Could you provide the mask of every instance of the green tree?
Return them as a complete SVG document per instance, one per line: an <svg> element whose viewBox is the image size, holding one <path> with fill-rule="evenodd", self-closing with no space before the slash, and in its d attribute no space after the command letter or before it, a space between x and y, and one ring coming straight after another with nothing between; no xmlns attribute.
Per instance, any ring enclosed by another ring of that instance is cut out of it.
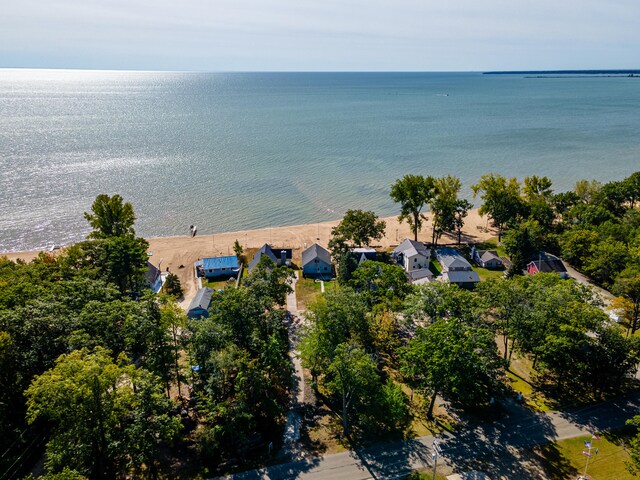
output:
<svg viewBox="0 0 640 480"><path fill-rule="evenodd" d="M464 226L464 220L473 206L468 200L464 199L459 199L454 203L453 221L453 225L455 229L457 237L457 242L459 246L461 242L462 230Z"/></svg>
<svg viewBox="0 0 640 480"><path fill-rule="evenodd" d="M357 247L369 246L372 241L381 239L383 237L386 225L384 221L380 221L374 212L370 211L354 210L348 210L342 220L337 226L332 228L332 238L329 243L329 247L333 252L337 244L346 244Z"/></svg>
<svg viewBox="0 0 640 480"><path fill-rule="evenodd" d="M630 458L625 465L627 469L632 475L637 476L640 472L640 415L637 415L627 421L626 424L636 428L636 434L629 442L630 446L629 450Z"/></svg>
<svg viewBox="0 0 640 480"><path fill-rule="evenodd" d="M408 284L405 271L399 265L391 265L384 263L375 261L367 260L360 265L353 273L350 285L372 306L376 304L384 302L387 306L392 307L398 305L410 291L412 287Z"/></svg>
<svg viewBox="0 0 640 480"><path fill-rule="evenodd" d="M625 200L628 202L631 209L634 209L636 204L640 199L640 172L635 172L623 180L622 184L624 195Z"/></svg>
<svg viewBox="0 0 640 480"><path fill-rule="evenodd" d="M296 278L293 270L285 266L277 267L267 255L263 255L251 274L244 279L244 284L263 305L265 309L272 309L275 305L283 307L286 303L286 296L293 291L291 285Z"/></svg>
<svg viewBox="0 0 640 480"><path fill-rule="evenodd" d="M348 435L350 425L349 416L354 404L360 401L366 401L369 395L375 391L380 382L374 361L360 347L344 343L337 346L334 357L327 370L328 380L325 385L330 394L338 397L341 402L343 434Z"/></svg>
<svg viewBox="0 0 640 480"><path fill-rule="evenodd" d="M28 403L28 419L31 424L38 418L45 418L53 424L52 436L47 445L47 469L57 473L67 466L93 478L114 478L126 472L129 466L141 459L153 475L160 443L171 440L177 434L180 427L179 419L167 416L170 405L162 394L162 389L155 380L144 371L121 363L114 363L107 350L97 348L92 352L77 350L62 356L58 359L54 368L35 378L26 392Z"/></svg>
<svg viewBox="0 0 640 480"><path fill-rule="evenodd" d="M503 245L512 262L512 272L520 273L526 266L529 261L539 252L545 249L547 242L544 229L540 227L539 223L535 220L528 220L521 223L508 231L504 238Z"/></svg>
<svg viewBox="0 0 640 480"><path fill-rule="evenodd" d="M529 201L539 198L550 199L553 194L551 187L552 187L552 182L547 176L539 177L535 175L530 177L525 177L524 182L523 193L526 199Z"/></svg>
<svg viewBox="0 0 640 480"><path fill-rule="evenodd" d="M451 283L435 282L418 286L413 293L407 296L404 302L403 317L415 325L422 325L435 322L439 318L457 318L470 325L480 325L483 321L483 307L479 302L480 297Z"/></svg>
<svg viewBox="0 0 640 480"><path fill-rule="evenodd" d="M580 228L565 231L560 237L559 242L563 258L576 268L581 269L589 259L592 251L599 241L599 237L597 233L591 230Z"/></svg>
<svg viewBox="0 0 640 480"><path fill-rule="evenodd" d="M625 268L629 258L629 254L627 246L621 242L613 240L605 240L596 245L592 250L590 257L585 263L584 268L585 272L590 276L599 284L608 287L613 283L615 276Z"/></svg>
<svg viewBox="0 0 640 480"><path fill-rule="evenodd" d="M233 246L234 253L240 263L243 259L244 250L242 246L238 240L236 239Z"/></svg>
<svg viewBox="0 0 640 480"><path fill-rule="evenodd" d="M455 318L445 320L441 318L426 328L419 327L416 335L400 352L401 372L411 386L423 392L426 398L430 398L427 414L429 418L433 418L433 410L437 396L441 395L447 400L460 402L464 405L477 405L488 400L504 373L504 366L498 354L493 334L488 328L467 326Z"/></svg>
<svg viewBox="0 0 640 480"><path fill-rule="evenodd" d="M424 207L432 200L435 194L435 182L432 176L406 175L401 179L399 179L392 185L390 195L393 200L401 205L401 213L398 220L402 221L407 220L414 235L416 242L425 217L421 212Z"/></svg>
<svg viewBox="0 0 640 480"><path fill-rule="evenodd" d="M503 231L509 223L513 222L523 213L523 201L520 194L520 183L514 178L507 180L504 176L493 174L482 175L480 182L471 186L475 196L480 195L483 201L479 211L481 215L488 215L493 221L498 229L498 240L501 241Z"/></svg>
<svg viewBox="0 0 640 480"><path fill-rule="evenodd" d="M169 335L168 347L163 341L165 352L163 352L162 357L167 362L169 355L173 358L170 365L165 365L161 370L166 380L175 379L178 390L178 395L182 397L181 384L181 375L179 363L180 353L184 343L184 333L187 322L187 318L183 310L171 296L163 296L160 300L161 304L160 309L160 314L161 326Z"/></svg>
<svg viewBox="0 0 640 480"><path fill-rule="evenodd" d="M179 298L183 296L183 289L179 277L173 273L169 273L165 281L164 288L164 292L169 295L173 296L175 298Z"/></svg>
<svg viewBox="0 0 640 480"><path fill-rule="evenodd" d="M597 195L602 187L601 183L595 180L587 181L589 180L580 180L575 183L574 191L582 201L584 203L590 203Z"/></svg>
<svg viewBox="0 0 640 480"><path fill-rule="evenodd" d="M461 187L460 181L457 177L449 176L434 179L435 187L435 194L429 202L430 208L433 215L432 244L436 245L443 233L454 230L456 225L455 217L459 191Z"/></svg>
<svg viewBox="0 0 640 480"><path fill-rule="evenodd" d="M328 291L310 306L305 313L308 322L308 326L303 336L300 346L303 365L310 370L313 381L317 382L319 376L325 372L333 358L338 345L344 343L362 345L368 352L374 349L374 341L368 317L367 307L362 296L347 288L341 288L337 290Z"/></svg>
<svg viewBox="0 0 640 480"><path fill-rule="evenodd" d="M516 345L517 339L521 337L522 325L527 315L527 294L521 282L514 279L495 279L487 282L482 282L478 287L478 293L484 300L498 337L503 343L503 357L507 367L510 363L511 356ZM511 339L511 348L508 347Z"/></svg>
<svg viewBox="0 0 640 480"><path fill-rule="evenodd" d="M145 239L128 236L122 236L104 239L100 241L99 260L99 267L105 279L109 282L117 285L121 293L134 292L138 292L143 288L144 282L144 276L147 269L147 255L148 243Z"/></svg>
<svg viewBox="0 0 640 480"><path fill-rule="evenodd" d="M84 212L84 216L90 224L93 230L88 237L97 239L124 236L134 236L135 232L133 226L136 218L131 203L127 202L125 203L120 195L115 195L111 197L105 194L100 194L96 198L91 207L91 213Z"/></svg>
<svg viewBox="0 0 640 480"><path fill-rule="evenodd" d="M639 324L640 316L640 267L636 266L631 266L624 269L615 279L613 286L613 292L617 295L621 296L631 302L632 307L631 314L631 332L632 334L636 332L640 326Z"/></svg>

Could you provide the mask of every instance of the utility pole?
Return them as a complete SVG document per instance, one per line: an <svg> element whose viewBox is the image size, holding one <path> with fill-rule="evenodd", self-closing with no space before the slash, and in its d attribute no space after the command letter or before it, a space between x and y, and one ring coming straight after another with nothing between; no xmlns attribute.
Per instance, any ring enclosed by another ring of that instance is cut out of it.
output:
<svg viewBox="0 0 640 480"><path fill-rule="evenodd" d="M437 466L437 461L439 456L442 452L440 447L437 442L438 441L434 441L433 446L432 459L434 463L432 480L436 480Z"/></svg>

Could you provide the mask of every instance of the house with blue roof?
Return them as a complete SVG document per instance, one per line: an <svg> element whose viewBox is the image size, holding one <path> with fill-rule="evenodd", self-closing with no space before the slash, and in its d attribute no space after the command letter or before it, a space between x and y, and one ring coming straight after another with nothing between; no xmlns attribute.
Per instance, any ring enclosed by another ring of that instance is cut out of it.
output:
<svg viewBox="0 0 640 480"><path fill-rule="evenodd" d="M203 273L206 278L216 278L237 276L239 273L239 266L237 256L223 256L221 257L215 257L203 258L201 267Z"/></svg>

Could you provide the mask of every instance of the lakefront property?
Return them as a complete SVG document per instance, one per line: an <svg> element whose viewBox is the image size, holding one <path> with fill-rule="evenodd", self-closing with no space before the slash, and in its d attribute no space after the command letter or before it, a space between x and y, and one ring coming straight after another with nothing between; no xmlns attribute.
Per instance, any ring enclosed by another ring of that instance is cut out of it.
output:
<svg viewBox="0 0 640 480"><path fill-rule="evenodd" d="M640 403L635 396L640 322L633 309L640 269L634 242L639 231L640 174L609 186L576 185L576 193L590 188L589 199L566 194L575 203L569 209L551 196L531 199L520 193L511 199L522 212L509 219L500 244L495 221L502 209L466 212L471 225L490 224L484 231L468 226L463 235L475 241L460 242L453 213L435 209L428 216L431 225L445 225L436 245L424 240L431 235L402 218L379 219L375 213L351 209L336 225L260 230L242 245L236 233L203 236L145 240L135 236L133 208L119 197L99 196L86 217L93 229L87 242L37 256L31 263L0 259L0 346L5 345L0 361L11 388L0 394L46 421L42 426L54 439L61 435L52 425L70 424L75 441L102 449L102 439L95 435L92 409L96 402L109 414L103 418L122 456L146 458L142 466L122 467L109 452L105 458L120 475L145 476L152 464L173 474L163 462L177 462L188 448L196 469L221 475L274 461L269 450L276 448L286 462L293 447L312 455L319 444L328 453L346 447L363 451L364 442L383 442L390 435L424 435L441 439L439 471L468 475L468 464L452 454L454 445L469 453L478 448L476 430L489 428L501 439L490 447L501 455L510 455L522 445L510 433L524 431L532 420L543 423L527 435L541 452L535 468L558 479L568 468L584 468L569 451L571 442L582 444L585 430L591 436L585 452L608 451L614 460L605 464L624 480L631 457L615 437L605 441L603 432L614 431L628 442L638 434L636 427L623 429ZM0 408L4 437L19 446L38 438L27 421ZM585 210L603 211L620 193L625 192L624 202L611 210L608 222L588 224L583 217ZM485 205L506 197L499 177L482 186ZM546 202L556 215L553 223L544 227L530 203ZM91 478L96 464L93 453L80 453L75 467ZM390 454L406 459L406 451L386 442L385 455L367 454L382 466ZM500 478L501 467L486 459L477 461L485 478ZM407 182L422 182L421 192L453 180L412 176ZM333 467L346 479L358 474L360 466L350 461ZM532 466L509 457L509 471L521 479ZM446 203L435 189L424 202L457 207L448 187ZM152 453L128 439L143 428ZM395 241L395 232L404 226L420 240ZM548 462L545 447L564 454L562 466ZM585 404L585 415L566 410L559 401ZM336 459L327 453L310 467L313 473ZM613 224L626 243L601 237ZM68 455L76 451L63 441L47 447ZM457 421L454 432L442 438L438 425ZM306 464L293 462L287 474L304 476ZM564 263L567 257L581 274L569 280ZM343 402L346 385L336 379L346 379L356 404ZM22 392L15 369L32 376ZM224 284L224 288L197 288L204 279ZM549 180L526 177L524 185L548 185ZM22 451L2 444L14 462ZM554 429L561 427L568 440L555 440ZM148 263L150 249L164 271ZM277 240L282 249L263 242L273 235ZM240 275L240 266L250 258L247 275ZM418 470L435 466L417 459ZM311 446L300 433L317 436ZM31 362L44 355L50 366ZM165 277L160 296L155 285ZM255 268L268 257L268 268ZM607 306L597 296L609 294ZM219 255L232 247L236 255ZM58 341L49 341L54 326ZM315 408L313 417L300 414Z"/></svg>

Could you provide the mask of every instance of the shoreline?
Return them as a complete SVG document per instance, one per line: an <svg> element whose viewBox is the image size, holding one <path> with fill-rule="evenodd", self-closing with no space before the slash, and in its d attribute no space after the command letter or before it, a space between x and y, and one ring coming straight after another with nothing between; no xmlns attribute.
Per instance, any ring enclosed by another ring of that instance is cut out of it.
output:
<svg viewBox="0 0 640 480"><path fill-rule="evenodd" d="M342 220L321 222L290 226L271 227L203 235L154 237L147 238L150 254L149 261L163 271L169 271L178 275L185 291L184 299L191 298L195 292L196 286L192 273L193 262L204 257L228 255L233 255L233 245L236 238L245 249L257 249L266 243L276 247L293 249L293 262L299 264L302 250L317 242L325 248L331 236L331 229ZM497 236L497 230L488 228L487 218L479 215L478 209L472 209L465 219L462 238L463 242L482 242ZM397 245L406 238L412 238L407 222L399 223L397 216L380 218L386 222L385 236L373 247L384 249ZM0 257L6 257L10 260L32 261L42 250L0 253ZM419 240L429 242L431 238L431 214L427 213L427 220L418 236ZM444 234L440 243L455 243L457 238Z"/></svg>

